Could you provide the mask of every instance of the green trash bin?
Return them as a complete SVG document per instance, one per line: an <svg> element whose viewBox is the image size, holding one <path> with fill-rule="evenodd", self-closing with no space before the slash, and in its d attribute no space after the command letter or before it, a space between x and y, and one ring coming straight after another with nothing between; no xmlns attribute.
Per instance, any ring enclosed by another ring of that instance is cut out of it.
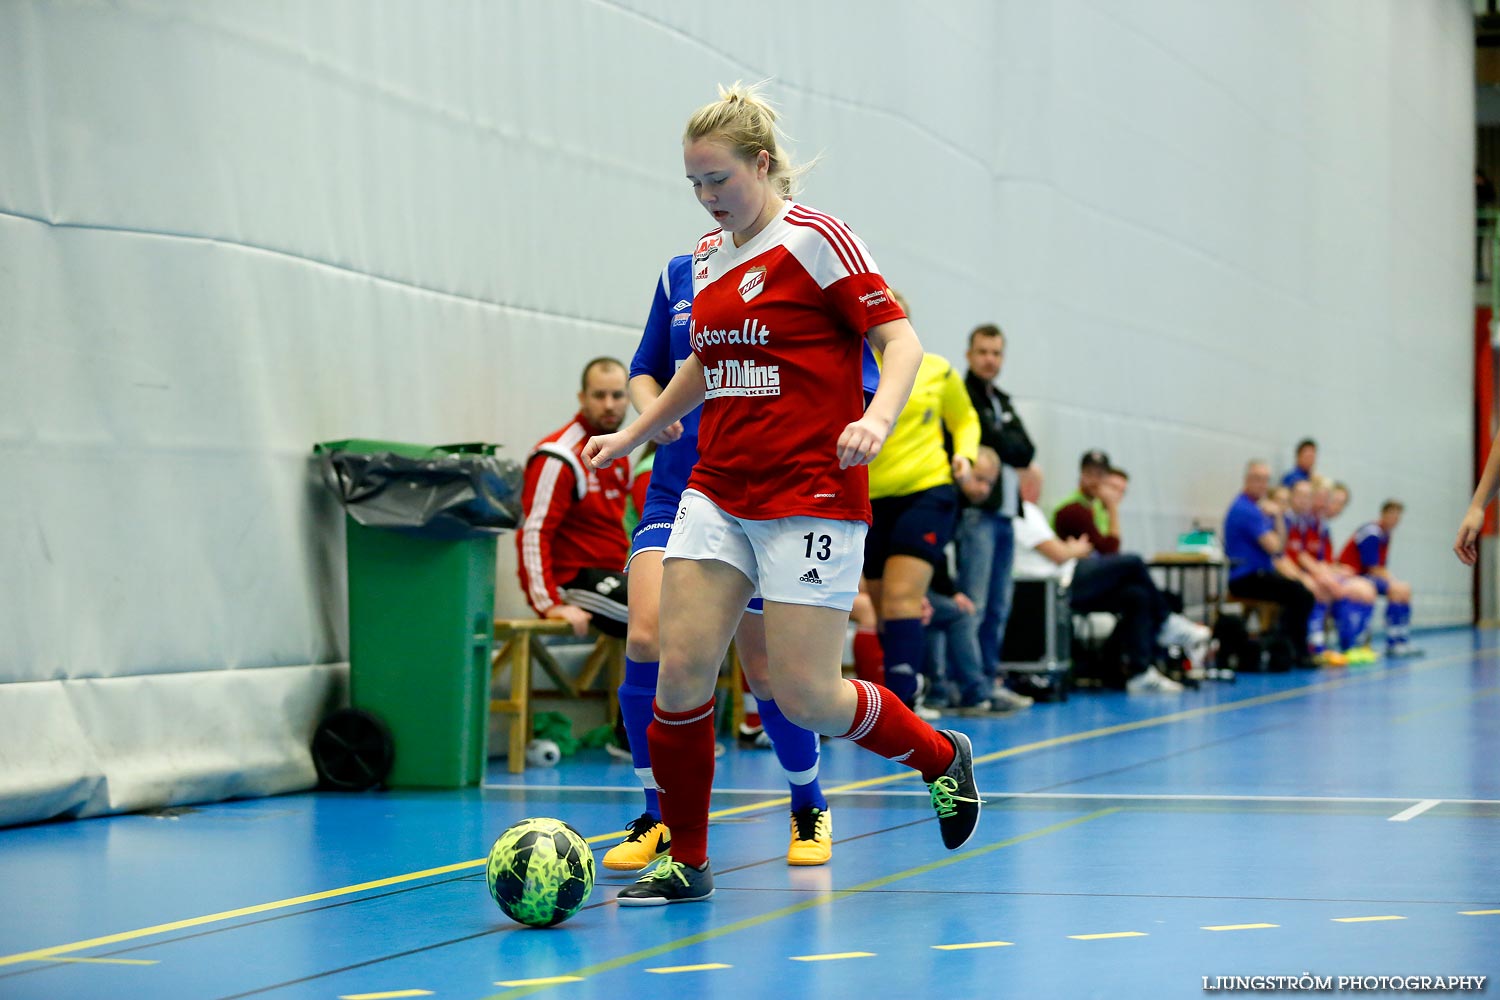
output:
<svg viewBox="0 0 1500 1000"><path fill-rule="evenodd" d="M395 755L385 784L389 787L464 787L480 783L487 760L489 685L494 612L497 543L496 532L455 539L423 537L419 530L364 526L346 512L351 706L376 717L389 731ZM494 455L496 445L423 446L394 442L353 439L319 444L314 451L330 456L340 451L365 456L387 452L404 458L431 459L463 453ZM400 490L399 480L385 488Z"/></svg>

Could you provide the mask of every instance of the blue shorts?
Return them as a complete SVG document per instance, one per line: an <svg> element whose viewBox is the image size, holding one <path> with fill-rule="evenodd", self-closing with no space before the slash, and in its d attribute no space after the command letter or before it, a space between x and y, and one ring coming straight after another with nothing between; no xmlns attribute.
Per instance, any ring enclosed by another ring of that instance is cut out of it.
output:
<svg viewBox="0 0 1500 1000"><path fill-rule="evenodd" d="M630 558L642 552L651 551L664 552L681 502L681 496L666 490L659 491L653 486L648 489L641 518L632 538ZM749 613L764 614L764 599L757 593L748 603L746 609Z"/></svg>
<svg viewBox="0 0 1500 1000"><path fill-rule="evenodd" d="M894 555L906 555L922 559L936 566L945 560L945 546L952 540L956 524L958 506L956 489L951 485L942 485L911 494L871 499L872 523L865 542L864 559L864 577L869 580L881 580L886 559Z"/></svg>
<svg viewBox="0 0 1500 1000"><path fill-rule="evenodd" d="M649 486L640 519L631 539L631 558L642 551L664 551L678 508L681 496L665 491L659 491Z"/></svg>

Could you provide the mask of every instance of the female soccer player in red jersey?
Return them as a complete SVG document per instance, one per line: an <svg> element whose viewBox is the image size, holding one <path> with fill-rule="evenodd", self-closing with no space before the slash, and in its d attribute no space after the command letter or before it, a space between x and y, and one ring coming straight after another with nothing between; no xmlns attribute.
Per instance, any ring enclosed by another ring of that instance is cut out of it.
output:
<svg viewBox="0 0 1500 1000"><path fill-rule="evenodd" d="M867 469L905 403L922 359L922 347L862 242L842 222L782 197L792 171L778 141L773 110L751 89L735 85L693 115L684 134L684 164L699 201L718 224L695 247L690 336L693 352L658 398L626 429L590 440L583 456L599 465L636 447L701 403L700 455L676 515L664 558L660 629L661 663L649 740L664 822L672 830L672 854L618 898L623 905L650 905L707 899L714 892L706 844L713 766L713 694L718 668L748 599L758 587L764 601L771 687L786 717L807 729L845 739L920 771L929 786L945 845L955 850L973 835L980 809L968 737L934 729L881 686L842 678L840 666L845 630L857 585L870 513ZM861 336L884 356L881 384L867 408L861 390Z"/></svg>

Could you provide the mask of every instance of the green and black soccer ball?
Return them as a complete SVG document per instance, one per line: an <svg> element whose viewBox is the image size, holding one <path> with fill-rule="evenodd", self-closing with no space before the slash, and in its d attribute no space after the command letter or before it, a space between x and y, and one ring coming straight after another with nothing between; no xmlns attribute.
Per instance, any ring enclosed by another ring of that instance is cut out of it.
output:
<svg viewBox="0 0 1500 1000"><path fill-rule="evenodd" d="M595 880L595 866L592 851L582 836L568 824L552 818L530 818L513 825L500 835L489 852L486 879L491 896L507 916L523 924L535 927L548 927L562 922L580 909L589 897Z"/></svg>

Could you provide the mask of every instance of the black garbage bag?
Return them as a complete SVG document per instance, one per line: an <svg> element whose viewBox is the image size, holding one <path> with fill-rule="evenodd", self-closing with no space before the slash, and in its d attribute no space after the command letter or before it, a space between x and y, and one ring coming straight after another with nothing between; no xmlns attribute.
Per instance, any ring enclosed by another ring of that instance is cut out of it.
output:
<svg viewBox="0 0 1500 1000"><path fill-rule="evenodd" d="M362 525L393 530L413 536L442 540L457 540L497 535L520 524L523 471L516 462L487 453L436 450L430 456L410 457L388 451L364 452L319 449L325 477L349 516Z"/></svg>

